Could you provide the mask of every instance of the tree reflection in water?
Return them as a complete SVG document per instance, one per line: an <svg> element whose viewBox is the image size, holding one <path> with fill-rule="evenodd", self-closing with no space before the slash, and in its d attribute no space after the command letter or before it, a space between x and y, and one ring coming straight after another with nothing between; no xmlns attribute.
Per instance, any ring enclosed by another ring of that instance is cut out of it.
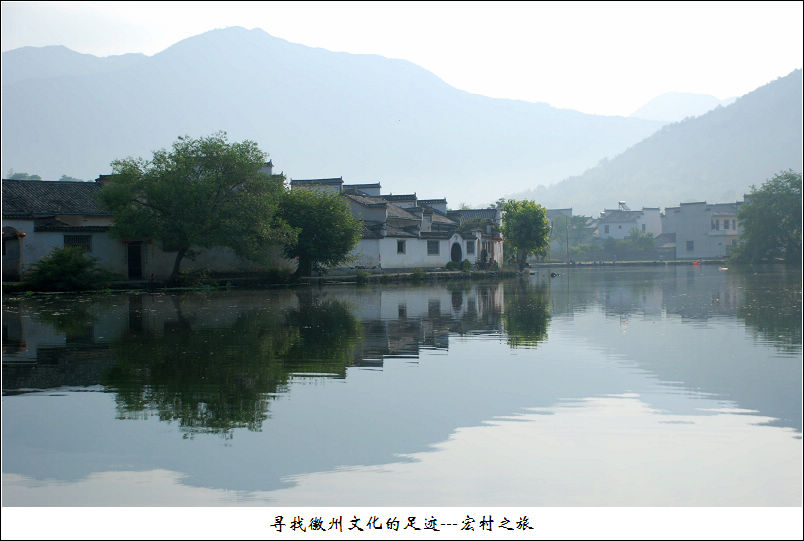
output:
<svg viewBox="0 0 804 541"><path fill-rule="evenodd" d="M505 292L505 308L503 317L505 332L508 344L513 347L534 347L546 340L550 316L550 296L547 284L540 282L532 282L526 278L509 282L509 286Z"/></svg>
<svg viewBox="0 0 804 541"><path fill-rule="evenodd" d="M115 366L104 376L103 385L116 393L118 416L122 418L142 418L154 411L162 421L177 421L187 438L196 433L218 433L230 439L236 427L259 431L267 418L272 397L284 391L293 375L311 374L344 377L360 335L360 326L348 307L341 302L323 299L300 293L298 307L282 311L269 307L239 314L231 326L210 328L182 316L181 299L174 298L178 319L165 325L163 333L147 332L127 335L112 345Z"/></svg>

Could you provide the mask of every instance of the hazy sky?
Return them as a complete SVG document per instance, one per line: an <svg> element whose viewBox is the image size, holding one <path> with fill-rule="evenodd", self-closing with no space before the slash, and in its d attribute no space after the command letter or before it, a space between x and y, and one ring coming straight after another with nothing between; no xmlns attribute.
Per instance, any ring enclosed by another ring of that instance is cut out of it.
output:
<svg viewBox="0 0 804 541"><path fill-rule="evenodd" d="M423 2L2 2L2 51L24 46L63 45L79 52L100 56L137 52L153 55L184 38L227 26L259 27L272 35L293 42L335 51L370 53L408 60L428 69L456 88L489 96L541 102L594 114L627 115L665 91L710 94L722 99L740 96L802 66L802 2Z"/></svg>

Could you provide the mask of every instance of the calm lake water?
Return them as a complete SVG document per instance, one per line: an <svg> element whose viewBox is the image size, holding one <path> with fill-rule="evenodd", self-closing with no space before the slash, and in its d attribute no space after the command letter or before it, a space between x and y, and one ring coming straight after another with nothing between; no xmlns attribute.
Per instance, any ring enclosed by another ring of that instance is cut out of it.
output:
<svg viewBox="0 0 804 541"><path fill-rule="evenodd" d="M802 284L800 271L780 267L747 271L690 266L566 269L553 279L547 272L502 282L444 282L419 285L335 286L284 290L64 296L8 297L3 298L2 504L9 506L802 506Z"/></svg>

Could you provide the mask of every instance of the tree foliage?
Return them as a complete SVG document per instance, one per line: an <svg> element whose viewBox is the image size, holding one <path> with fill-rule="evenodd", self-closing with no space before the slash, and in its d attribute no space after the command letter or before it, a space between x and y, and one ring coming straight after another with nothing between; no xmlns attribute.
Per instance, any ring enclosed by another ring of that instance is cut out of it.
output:
<svg viewBox="0 0 804 541"><path fill-rule="evenodd" d="M800 173L789 170L777 174L768 180L759 188L752 186L750 195L738 210L738 220L742 228L739 244L733 255L735 259L750 262L755 262L782 259L789 263L800 263L802 255L802 177Z"/></svg>
<svg viewBox="0 0 804 541"><path fill-rule="evenodd" d="M548 245L550 230L550 225L546 215L546 209L533 201L525 200L520 201L514 200L507 200L503 206L503 226L502 231L506 241L515 246L520 269L524 268L527 256L531 254L542 254Z"/></svg>
<svg viewBox="0 0 804 541"><path fill-rule="evenodd" d="M587 225L589 217L581 215L568 216L562 215L558 215L552 221L549 239L549 248L552 257L560 254L566 256L570 248L584 242L588 242L592 240L592 234L591 230Z"/></svg>
<svg viewBox="0 0 804 541"><path fill-rule="evenodd" d="M361 237L362 223L353 216L346 202L337 194L302 189L285 192L281 200L279 215L283 221L293 228L296 237L284 245L285 257L298 258L297 276L310 276L313 270L321 270L345 262Z"/></svg>
<svg viewBox="0 0 804 541"><path fill-rule="evenodd" d="M265 261L269 244L291 240L293 234L275 215L284 188L282 175L268 176L260 171L264 166L267 155L252 141L229 143L225 132L219 132L204 138L179 137L170 150L157 150L150 161L128 158L112 162L114 180L99 193L99 202L114 214L115 224L112 230L117 236L127 238L153 238L160 241L164 250L177 252L170 280L176 281L183 257L192 256L197 248L229 247L241 256L254 261Z"/></svg>
<svg viewBox="0 0 804 541"><path fill-rule="evenodd" d="M63 291L74 291L103 289L107 287L111 279L111 274L97 267L97 260L86 255L84 249L77 247L66 247L62 248L56 248L45 257L39 260L25 276L25 284L30 290Z"/></svg>
<svg viewBox="0 0 804 541"><path fill-rule="evenodd" d="M23 172L14 173L12 168L9 172L8 178L11 180L42 180L41 176L34 174L30 174Z"/></svg>

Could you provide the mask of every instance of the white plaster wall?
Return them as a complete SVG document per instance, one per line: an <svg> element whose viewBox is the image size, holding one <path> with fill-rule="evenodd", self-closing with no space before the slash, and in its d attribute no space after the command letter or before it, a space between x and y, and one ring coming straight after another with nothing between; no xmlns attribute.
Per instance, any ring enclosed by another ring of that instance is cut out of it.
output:
<svg viewBox="0 0 804 541"><path fill-rule="evenodd" d="M655 238L662 233L662 226L660 212L658 208L656 209L643 209L643 215L637 220L638 228L641 232L642 228L642 225L645 224L645 233L652 233Z"/></svg>
<svg viewBox="0 0 804 541"><path fill-rule="evenodd" d="M599 225L599 237L603 239L610 238L621 240L627 237L635 226L634 222L613 222L611 223ZM605 226L609 225L609 232L605 233ZM641 229L641 226L637 228Z"/></svg>
<svg viewBox="0 0 804 541"><path fill-rule="evenodd" d="M699 204L681 205L676 224L676 257L680 259L695 259L702 258L723 257L727 255L727 249L732 239L737 239L737 232L730 230L711 231L712 212L706 210L706 204ZM694 247L693 251L688 251L686 245L688 241L693 241Z"/></svg>
<svg viewBox="0 0 804 541"><path fill-rule="evenodd" d="M427 255L427 239L386 237L381 239L361 239L352 253L354 260L343 267L353 267L358 266L371 268L379 266L384 269L443 268L449 260L449 249L451 245L448 240L439 240L439 255ZM397 240L406 240L406 253L402 254L397 254Z"/></svg>
<svg viewBox="0 0 804 541"><path fill-rule="evenodd" d="M186 257L182 260L180 268L182 272L195 272L204 270L215 273L235 272L239 273L256 272L262 272L279 268L293 272L296 267L295 261L291 261L284 258L279 247L269 249L269 263L263 264L244 259L236 255L232 249L221 247L207 250L203 250L193 259ZM176 252L163 252L157 241L149 243L143 243L142 256L143 278L147 278L153 273L156 280L163 280L169 277L175 261ZM127 275L127 252L124 253L126 264L125 271Z"/></svg>
<svg viewBox="0 0 804 541"><path fill-rule="evenodd" d="M21 240L22 273L27 272L37 261L50 254L54 248L64 248L64 235L88 235L92 237L90 255L98 260L99 266L116 274L123 274L127 273L127 267L125 246L118 240L113 238L106 232L85 233L81 232L34 232L34 220L4 220L2 225L13 227L27 235Z"/></svg>

